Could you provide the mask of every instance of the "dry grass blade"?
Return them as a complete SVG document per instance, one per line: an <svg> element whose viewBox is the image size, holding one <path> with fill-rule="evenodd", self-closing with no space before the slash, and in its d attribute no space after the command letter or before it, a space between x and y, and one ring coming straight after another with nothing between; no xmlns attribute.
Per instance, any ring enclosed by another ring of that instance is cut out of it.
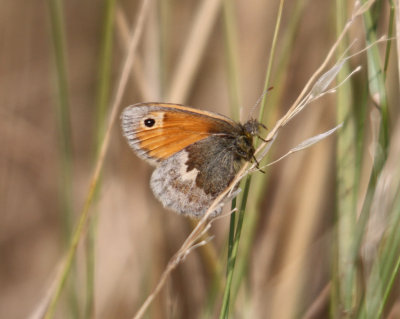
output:
<svg viewBox="0 0 400 319"><path fill-rule="evenodd" d="M312 305L309 308L302 318L305 319L320 318L323 313L325 308L328 307L329 296L330 294L331 285L329 282L323 289Z"/></svg>
<svg viewBox="0 0 400 319"><path fill-rule="evenodd" d="M204 0L201 5L197 13L188 36L188 39L186 45L173 76L171 86L167 95L166 102L180 102L185 100L197 69L199 65L200 59L205 49L206 44L214 24L218 15L222 0Z"/></svg>
<svg viewBox="0 0 400 319"><path fill-rule="evenodd" d="M395 5L395 9L396 18L395 16L396 24L396 38L397 56L399 62L400 60L400 4L398 1L394 1ZM398 63L397 62L398 70L398 75L400 79L400 64Z"/></svg>
<svg viewBox="0 0 400 319"><path fill-rule="evenodd" d="M50 301L56 290L57 289L58 281L57 279L61 277L62 273L62 260L59 265L56 268L55 274L50 283L47 290L44 295L40 301L36 306L29 316L29 319L39 319L43 318L49 305Z"/></svg>
<svg viewBox="0 0 400 319"><path fill-rule="evenodd" d="M272 162L271 162L260 168L263 168L274 165L288 156L299 151L305 150L305 149L310 147L331 135L335 132L340 128L341 128L343 124L340 124L330 130L312 137L302 142L290 150L285 154Z"/></svg>
<svg viewBox="0 0 400 319"><path fill-rule="evenodd" d="M395 278L398 277L400 262L399 254L400 238L398 230L400 217L399 213L400 201L400 172L398 163L398 159L400 154L400 122L397 120L389 146L387 159L382 169L379 173L372 197L368 218L361 248L361 255L363 263L363 274L365 281L365 300L362 306L361 316L365 314L372 318L381 318L390 300L395 284Z"/></svg>
<svg viewBox="0 0 400 319"><path fill-rule="evenodd" d="M308 94L305 94L309 91L310 87L327 66L329 62L332 58L338 47L345 35L349 30L355 19L359 17L368 10L375 0L370 0L365 3L361 6L359 1L355 1L354 7L353 14L351 18L346 24L336 41L331 48L322 64L320 66L310 78L300 94L296 100L292 105L287 115L293 114L290 111L295 109L299 107L300 103L304 98ZM285 117L281 119L282 125L286 125L287 118Z"/></svg>
<svg viewBox="0 0 400 319"><path fill-rule="evenodd" d="M103 166L106 153L108 149L112 129L118 114L119 107L129 76L137 46L141 35L145 18L149 8L150 0L143 0L143 1L130 43L128 53L122 71L112 106L106 133L103 141L101 147L89 188L89 192L76 229L75 229L69 250L62 264L62 270L51 286L55 288L51 293L47 293L45 297L39 302L39 308L45 309L44 305L48 305L44 318L52 318L55 308L57 302L62 290L76 252L77 246L82 236L89 217L89 210L91 205L98 180ZM34 314L39 314L39 311L35 311Z"/></svg>
<svg viewBox="0 0 400 319"><path fill-rule="evenodd" d="M149 84L145 79L145 73L142 64L142 60L137 55L133 62L133 66L132 70L135 81L134 81L139 93L140 93L142 99L147 101L152 99L152 90ZM124 13L120 6L117 6L116 15L116 25L121 45L126 52L128 52L130 33L128 22Z"/></svg>
<svg viewBox="0 0 400 319"><path fill-rule="evenodd" d="M186 257L191 252L197 247L205 245L211 239L204 240L197 242L201 237L205 235L211 226L211 220L203 227L196 227L185 241L177 253L172 257L168 263L166 268L162 274L156 286L137 312L133 318L136 319L142 318L146 311L163 287L170 273L177 267L179 263L183 261Z"/></svg>
<svg viewBox="0 0 400 319"><path fill-rule="evenodd" d="M394 130L387 160L378 178L377 184L374 195L370 213L361 251L363 260L368 267L374 262L381 242L385 232L389 228L391 215L391 211L397 195L397 192L400 187L400 172L398 168L398 161L400 153L400 123L399 120Z"/></svg>

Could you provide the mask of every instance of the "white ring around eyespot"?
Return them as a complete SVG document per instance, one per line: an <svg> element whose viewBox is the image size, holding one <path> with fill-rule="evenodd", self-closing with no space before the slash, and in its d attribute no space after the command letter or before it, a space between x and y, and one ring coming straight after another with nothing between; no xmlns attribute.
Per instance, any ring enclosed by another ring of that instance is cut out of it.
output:
<svg viewBox="0 0 400 319"><path fill-rule="evenodd" d="M145 130L158 128L162 126L163 124L164 114L166 113L162 112L152 112L152 114L149 114L144 117L142 121L140 121L140 129ZM151 119L152 119L156 122L151 127L147 126L146 127L145 121Z"/></svg>

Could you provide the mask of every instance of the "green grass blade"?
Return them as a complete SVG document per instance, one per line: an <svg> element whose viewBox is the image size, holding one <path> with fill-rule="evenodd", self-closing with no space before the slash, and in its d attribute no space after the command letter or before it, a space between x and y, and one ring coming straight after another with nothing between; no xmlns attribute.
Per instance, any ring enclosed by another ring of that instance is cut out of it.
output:
<svg viewBox="0 0 400 319"><path fill-rule="evenodd" d="M219 318L222 319L229 318L229 310L231 287L233 277L240 239L241 233L247 201L250 185L251 180L251 176L247 176L244 185L244 189L238 214L238 218L236 226L236 229L233 241L232 249L229 249L230 254L228 254L227 271L227 279L222 304L221 310ZM230 238L233 235L229 234Z"/></svg>
<svg viewBox="0 0 400 319"><path fill-rule="evenodd" d="M390 0L390 14L389 19L388 34L388 38L391 39L393 36L393 27L394 23L395 11L393 0ZM386 47L385 54L384 73L384 77L386 81L387 69L388 71L390 53L391 49L392 40L389 40Z"/></svg>
<svg viewBox="0 0 400 319"><path fill-rule="evenodd" d="M102 29L98 74L98 78L96 94L96 122L95 131L96 140L94 141L95 149L94 161L99 153L101 142L104 137L105 125L105 121L110 98L111 82L112 52L113 37L115 9L115 0L105 0L104 8L103 31ZM86 280L85 317L90 318L94 317L94 294L95 284L94 280L95 268L95 237L97 226L97 218L93 218L90 222L87 241L86 242ZM95 197L97 201L97 194L101 186L101 178L96 187Z"/></svg>
<svg viewBox="0 0 400 319"><path fill-rule="evenodd" d="M62 204L65 220L65 240L67 241L69 237L72 223L70 214L72 209L72 182L71 178L72 174L72 152L71 141L70 114L68 91L68 83L66 49L64 29L63 14L62 4L60 0L49 0L48 4L50 11L51 28L56 70L58 95L58 106L57 110L59 130L60 152L61 162L62 194Z"/></svg>
<svg viewBox="0 0 400 319"><path fill-rule="evenodd" d="M115 0L104 0L104 18L101 42L98 72L98 77L96 103L97 110L96 111L96 129L97 133L96 150L97 148L96 155L98 152L99 146L103 138L105 125L105 121L107 113L107 107L110 101L111 79L112 55L113 36L115 11Z"/></svg>
<svg viewBox="0 0 400 319"><path fill-rule="evenodd" d="M354 237L356 226L357 215L356 208L356 199L358 186L356 176L356 166L357 150L354 146L357 140L356 131L356 123L352 113L352 92L350 83L346 83L338 89L337 96L337 123L344 123L343 128L338 132L337 153L337 219L337 243L336 250L337 264L335 265L334 292L332 295L332 309L333 317L339 315L342 310L350 314L355 305L355 295L356 291L355 280L356 269L354 251L355 242ZM336 29L338 35L342 31L346 22L347 18L346 6L347 2L342 0L336 0ZM349 72L349 68L346 63L338 75L337 83L341 83ZM347 46L344 42L339 49L338 55L342 54Z"/></svg>
<svg viewBox="0 0 400 319"><path fill-rule="evenodd" d="M277 21L276 21L274 33L272 42L271 46L270 55L266 72L263 91L265 92L269 87L270 83L270 77L272 70L272 65L275 60L274 61L274 56L276 49L277 42L280 28L282 15L283 10L284 0L280 0L280 2L277 14ZM267 99L266 95L264 95L263 99L262 99L259 112L259 116L258 118L259 122L262 122L264 116L265 108L266 103Z"/></svg>
<svg viewBox="0 0 400 319"><path fill-rule="evenodd" d="M235 27L236 25L234 7L234 3L229 0L225 0L223 4L224 29L225 47L225 53L227 64L228 82L230 103L231 117L236 120L239 120L239 112L241 105L241 91L239 83L240 78L239 74L238 57L237 58L238 47L236 39L237 39L237 35Z"/></svg>
<svg viewBox="0 0 400 319"><path fill-rule="evenodd" d="M374 195L376 190L378 177L381 173L387 158L387 154L389 142L389 126L388 109L384 71L381 65L381 60L378 48L375 44L367 50L368 71L368 89L373 102L378 106L380 112L378 120L378 127L379 135L375 145L374 152L373 164L365 198L363 204L361 214L357 226L354 249L355 257L361 247L366 229L367 222L370 217L371 208L374 201ZM380 279L381 267L378 260L373 267L369 282L366 287L364 298L362 302L359 314L359 318L375 318L380 302L384 297L385 283ZM364 23L367 39L367 44L371 44L375 42L377 38L376 33L377 22L373 20L372 8L364 13Z"/></svg>
<svg viewBox="0 0 400 319"><path fill-rule="evenodd" d="M400 191L398 188L397 193L397 199L392 210L393 220L391 223L391 227L386 243L385 251L382 254L381 263L383 267L382 272L383 281L385 282L385 290L383 294L383 297L380 301L377 313L377 318L381 318L384 310L387 303L394 284L395 280L399 273L400 269L400 257L399 253L400 245L400 233L398 230L400 226Z"/></svg>
<svg viewBox="0 0 400 319"><path fill-rule="evenodd" d="M72 230L73 219L72 210L73 205L72 190L73 161L71 134L69 96L67 67L66 46L63 13L63 5L61 0L49 0L48 3L51 26L51 30L56 72L58 95L58 104L56 103L57 108L59 137L60 171L61 180L60 187L60 191L62 218L64 244L67 246ZM79 318L79 305L76 293L77 290L76 285L75 267L74 266L68 285L68 291L69 309L73 317Z"/></svg>
<svg viewBox="0 0 400 319"><path fill-rule="evenodd" d="M239 120L239 111L241 104L241 96L240 91L237 52L237 36L236 29L234 6L232 2L228 0L223 1L223 19L224 25L225 53L227 64L227 71L230 105L232 119ZM230 292L233 274L234 262L232 267L231 262L233 258L233 251L235 243L235 239L236 217L237 213L233 212L230 217L230 225L228 241L227 266L226 274L227 280L225 284L225 289L220 314L220 318L227 318L229 312L230 298ZM234 198L231 203L231 210L236 209L237 200Z"/></svg>

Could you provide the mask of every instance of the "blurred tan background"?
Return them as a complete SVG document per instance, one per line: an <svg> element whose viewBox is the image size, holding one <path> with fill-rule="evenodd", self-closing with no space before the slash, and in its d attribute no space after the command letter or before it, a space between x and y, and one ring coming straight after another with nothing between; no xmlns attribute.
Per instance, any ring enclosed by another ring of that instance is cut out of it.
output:
<svg viewBox="0 0 400 319"><path fill-rule="evenodd" d="M0 151L0 318L25 318L35 310L49 286L67 246L64 206L60 189L62 184L62 156L60 150L59 103L49 6L46 1L3 1L0 12ZM328 282L330 274L331 234L334 221L335 195L334 191L335 139L334 135L305 151L298 153L267 169L261 201L253 203L259 214L249 261L235 307L238 318L289 318L304 313ZM190 232L190 226L184 218L164 210L152 194L148 183L152 168L134 155L125 142L117 122L113 130L97 200L91 209L95 240L94 301L93 318L130 318L157 281L168 260ZM168 100L167 94L193 22L201 6L201 1L168 1L168 5L154 1L146 21L138 52L138 61L128 84L121 107L143 101L175 102L230 115L229 86L222 11L218 9L197 68L182 100ZM72 154L72 226L76 223L88 192L96 146L96 110L101 43L106 1L70 1L63 2ZM285 4L276 61L286 52L288 56L282 67L275 63L270 83L274 88L268 95L275 105L267 105L266 125L270 128L291 104L324 58L335 39L334 5L329 1L310 0L302 6L292 0ZM278 1L251 1L235 1L240 95L244 121L261 94L277 15ZM197 249L174 272L149 312L149 318L198 318L215 316L219 311L206 315L206 304L213 278L200 253ZM307 138L332 128L336 122L334 95L311 105L281 132L270 159L276 158ZM112 49L109 102L111 102L126 50L124 24L130 28L137 19L139 1L116 1ZM80 245L72 279L57 309L57 318L84 318L86 280L85 240ZM226 243L229 217L215 221L210 233L215 236L212 242L223 277L226 257ZM291 37L286 32L294 18L294 12L299 12L299 19ZM356 23L351 36L364 36ZM351 64L364 64L365 57L357 57ZM393 74L391 80L396 88L397 79ZM399 98L389 91L392 100ZM364 47L362 41L354 49Z"/></svg>

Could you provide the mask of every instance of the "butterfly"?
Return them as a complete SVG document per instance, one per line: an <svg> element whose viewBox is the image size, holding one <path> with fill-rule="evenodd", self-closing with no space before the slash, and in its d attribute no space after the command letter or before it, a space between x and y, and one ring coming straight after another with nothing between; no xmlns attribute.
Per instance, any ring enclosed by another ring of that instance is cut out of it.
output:
<svg viewBox="0 0 400 319"><path fill-rule="evenodd" d="M126 107L122 112L121 117L123 134L136 154L156 167L151 176L150 185L154 194L161 202L163 206L180 214L194 218L201 218L218 195L227 188L241 167L243 162L255 160L254 153L253 137L258 135L260 127L266 127L256 120L250 120L243 124L238 123L229 118L219 114L205 111L178 104L158 103L140 103ZM218 207L210 216L215 216L220 214L222 207Z"/></svg>

